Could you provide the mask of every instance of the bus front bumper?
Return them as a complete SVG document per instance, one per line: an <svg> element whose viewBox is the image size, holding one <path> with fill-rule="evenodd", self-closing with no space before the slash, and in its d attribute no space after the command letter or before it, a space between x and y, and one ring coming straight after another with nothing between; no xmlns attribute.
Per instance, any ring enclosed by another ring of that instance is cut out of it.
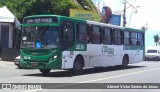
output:
<svg viewBox="0 0 160 92"><path fill-rule="evenodd" d="M24 69L60 69L61 67L61 63L59 59L54 59L56 60L49 61L45 62L47 61L42 62L41 60L41 62L35 61L36 62L31 61L33 62L28 61L20 60L20 66Z"/></svg>

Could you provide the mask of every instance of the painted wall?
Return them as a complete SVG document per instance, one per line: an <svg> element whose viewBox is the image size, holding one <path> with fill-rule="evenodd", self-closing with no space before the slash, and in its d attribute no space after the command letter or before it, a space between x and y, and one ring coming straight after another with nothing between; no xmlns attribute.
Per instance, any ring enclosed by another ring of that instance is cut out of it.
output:
<svg viewBox="0 0 160 92"><path fill-rule="evenodd" d="M13 33L14 27L12 23L0 23L0 42L1 44L2 40L6 40L7 39L3 39L2 36L3 35L4 36L2 33L2 25L5 25L9 27L9 32L7 36L8 36L8 46L4 48L12 48L13 46ZM1 46L0 45L0 47L1 47Z"/></svg>

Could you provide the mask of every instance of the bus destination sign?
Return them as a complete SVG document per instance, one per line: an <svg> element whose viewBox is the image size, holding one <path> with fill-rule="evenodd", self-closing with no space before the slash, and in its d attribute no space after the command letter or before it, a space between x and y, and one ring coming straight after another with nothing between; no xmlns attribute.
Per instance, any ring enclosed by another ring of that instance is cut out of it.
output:
<svg viewBox="0 0 160 92"><path fill-rule="evenodd" d="M44 23L57 23L58 21L56 17L39 17L37 18L26 18L24 21L24 23L29 24Z"/></svg>

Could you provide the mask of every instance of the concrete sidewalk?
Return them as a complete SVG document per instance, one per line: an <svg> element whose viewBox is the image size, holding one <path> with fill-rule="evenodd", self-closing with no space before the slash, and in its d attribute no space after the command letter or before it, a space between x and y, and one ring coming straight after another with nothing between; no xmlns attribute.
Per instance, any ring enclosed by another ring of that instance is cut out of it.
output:
<svg viewBox="0 0 160 92"><path fill-rule="evenodd" d="M0 62L7 63L13 63L15 61L5 61L0 58Z"/></svg>
<svg viewBox="0 0 160 92"><path fill-rule="evenodd" d="M0 59L0 67L11 68L17 68L17 67L14 63L14 61L5 61L1 60L1 57Z"/></svg>

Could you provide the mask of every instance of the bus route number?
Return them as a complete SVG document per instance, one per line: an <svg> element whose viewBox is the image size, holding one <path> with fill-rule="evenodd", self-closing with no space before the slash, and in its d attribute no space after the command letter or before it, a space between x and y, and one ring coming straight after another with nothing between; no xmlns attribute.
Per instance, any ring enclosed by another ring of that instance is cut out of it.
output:
<svg viewBox="0 0 160 92"><path fill-rule="evenodd" d="M76 44L76 49L79 50L83 50L84 49L84 45L78 44L77 46Z"/></svg>

